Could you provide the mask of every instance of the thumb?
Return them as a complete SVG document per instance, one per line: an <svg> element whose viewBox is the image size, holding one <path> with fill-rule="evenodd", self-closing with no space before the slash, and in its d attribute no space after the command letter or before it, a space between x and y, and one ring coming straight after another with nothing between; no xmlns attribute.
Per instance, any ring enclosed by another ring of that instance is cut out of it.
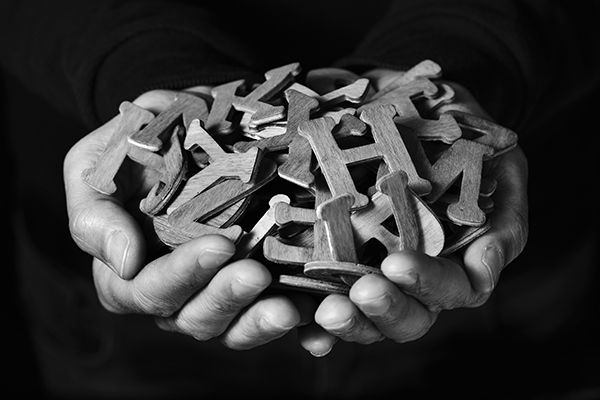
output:
<svg viewBox="0 0 600 400"><path fill-rule="evenodd" d="M88 186L81 177L82 171L91 167L104 147L114 129L116 122L115 118L78 142L69 152L65 158L63 170L70 232L74 240L81 249L91 255L101 260L107 265L120 277L126 279L131 279L142 266L145 258L145 240L141 229L135 220L124 208L120 201L114 196L102 194Z"/></svg>
<svg viewBox="0 0 600 400"><path fill-rule="evenodd" d="M498 188L494 196L495 208L490 221L492 228L486 233L467 247L464 254L464 265L473 287L477 292L489 294L493 290L503 268L513 261L523 250L526 244L528 233L527 175L527 162L522 151L518 147L499 157L493 172L498 181Z"/></svg>

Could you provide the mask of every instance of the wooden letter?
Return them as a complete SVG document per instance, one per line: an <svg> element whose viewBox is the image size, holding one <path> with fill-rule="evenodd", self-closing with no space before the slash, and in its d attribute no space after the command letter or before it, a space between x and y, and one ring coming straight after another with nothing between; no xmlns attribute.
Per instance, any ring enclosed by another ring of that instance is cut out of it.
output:
<svg viewBox="0 0 600 400"><path fill-rule="evenodd" d="M183 92L179 92L174 102L166 110L162 112L151 121L148 124L144 129L130 136L129 140L131 144L153 151L158 151L162 146L160 136L171 129L178 123L183 121L183 126L188 127L193 119L205 120L208 113L206 103L202 98L189 94Z"/></svg>
<svg viewBox="0 0 600 400"><path fill-rule="evenodd" d="M275 230L277 226L274 217L274 209L277 204L289 204L290 200L288 196L282 195L281 194L272 197L269 203L270 208L267 211L248 233L244 234L237 246L236 259L248 257L267 236Z"/></svg>
<svg viewBox="0 0 600 400"><path fill-rule="evenodd" d="M263 159L260 165L256 179L250 182L244 182L239 179L227 179L207 189L176 208L169 215L169 223L174 226L183 226L194 221L198 221L203 222L205 219L210 218L242 199L257 191L276 177L276 166L274 162L267 159Z"/></svg>
<svg viewBox="0 0 600 400"><path fill-rule="evenodd" d="M224 134L230 133L232 130L232 124L229 120L232 113L232 103L240 86L244 84L245 80L238 80L214 87L211 91L214 100L205 125L206 129L212 132L216 132Z"/></svg>
<svg viewBox="0 0 600 400"><path fill-rule="evenodd" d="M242 98L235 96L232 102L233 107L237 110L253 114L249 124L256 126L283 118L284 114L284 106L273 106L263 102L271 98L293 80L295 76L299 74L301 66L297 63L293 63L267 71L265 74L266 81L259 86L246 96Z"/></svg>
<svg viewBox="0 0 600 400"><path fill-rule="evenodd" d="M432 184L432 192L425 197L428 202L435 202L461 175L462 177L459 201L449 206L447 212L449 218L454 222L461 225L480 226L485 222L485 213L479 208L478 203L480 188L483 158L493 154L493 149L486 145L463 139L458 139L432 166L425 156L420 157L423 161L422 167L426 176Z"/></svg>
<svg viewBox="0 0 600 400"><path fill-rule="evenodd" d="M165 215L153 217L154 228L160 240L164 243L171 247L176 247L179 245L204 235L211 234L216 234L224 236L234 242L238 242L243 233L242 227L235 225L226 228L219 228L199 223L193 223L181 228L171 226L168 221Z"/></svg>
<svg viewBox="0 0 600 400"><path fill-rule="evenodd" d="M183 156L179 139L179 131L183 128L176 126L171 137L170 147L164 157L165 170L162 173L161 181L152 187L146 198L140 202L140 210L149 215L156 215L162 210L171 199L176 192L186 173L185 160Z"/></svg>
<svg viewBox="0 0 600 400"><path fill-rule="evenodd" d="M493 157L503 154L516 146L518 141L518 136L514 131L494 123L493 122L475 115L456 110L451 110L441 115L448 114L454 117L460 126L481 135L478 137L471 138L471 140L484 145L490 146L494 151Z"/></svg>
<svg viewBox="0 0 600 400"><path fill-rule="evenodd" d="M256 175L257 165L260 160L260 153L258 149L252 149L245 153L226 153L201 126L199 120L193 120L188 130L188 135L194 138L196 144L189 144L191 149L195 146L199 146L208 154L210 162L208 166L189 178L182 191L168 208L167 213L173 212L176 208L185 203L215 183L223 178L229 178L237 177L246 183L252 181Z"/></svg>
<svg viewBox="0 0 600 400"><path fill-rule="evenodd" d="M128 152L129 146L127 137L136 132L145 124L151 121L155 117L152 113L130 102L122 102L119 108L120 115L118 123L108 142L106 147L93 168L86 169L82 173L82 179L91 187L103 194L110 195L114 193L117 189L114 182L114 178L121 166Z"/></svg>
<svg viewBox="0 0 600 400"><path fill-rule="evenodd" d="M341 150L336 143L332 133L335 123L333 119L327 117L308 121L300 125L299 130L300 135L307 138L318 161L322 172L334 196L340 196L344 194L350 194L355 198L354 209L365 207L369 201L368 197L358 192L355 187L354 183L346 165L356 160L348 160L344 152L356 149L345 150ZM366 157L370 159L374 157Z"/></svg>
<svg viewBox="0 0 600 400"><path fill-rule="evenodd" d="M414 250L418 249L418 244L419 235L417 221L417 211L413 206L408 186L408 179L406 175L403 171L397 171L389 174L380 179L377 183L377 189L386 195L390 200L399 235L400 243L398 250L402 250L407 249Z"/></svg>

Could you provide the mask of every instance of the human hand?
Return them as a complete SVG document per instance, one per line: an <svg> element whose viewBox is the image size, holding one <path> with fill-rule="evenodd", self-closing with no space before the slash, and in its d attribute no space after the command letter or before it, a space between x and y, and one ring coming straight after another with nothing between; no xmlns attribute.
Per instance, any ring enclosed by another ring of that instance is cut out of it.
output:
<svg viewBox="0 0 600 400"><path fill-rule="evenodd" d="M223 236L209 235L198 238L179 246L172 252L148 262L147 256L152 246L142 227L150 220L137 210L138 203L158 181L158 175L132 162L125 162L115 179L118 188L114 195L101 194L84 183L81 177L82 171L93 166L105 147L117 124L116 118L86 136L71 148L64 161L64 177L70 230L74 240L82 250L93 256L93 278L100 301L107 310L116 313L137 313L155 316L159 328L184 333L202 341L217 337L228 347L235 349L247 349L266 343L280 337L302 322L313 318L303 296L286 297L278 295L267 296L263 292L271 283L271 276L267 269L257 261L246 259L228 263L235 250L234 244ZM167 91L151 91L140 96L134 103L155 113L165 110L174 99L175 93ZM194 91L207 92L208 88L195 88Z"/></svg>
<svg viewBox="0 0 600 400"><path fill-rule="evenodd" d="M440 311L463 307L477 307L486 302L497 284L501 271L523 251L528 233L527 178L527 161L522 151L518 147L486 163L487 174L497 180L498 188L494 195L495 210L490 217L491 229L465 248L461 257L454 255L450 257L432 257L413 251L403 251L389 255L381 264L382 276L368 275L358 280L352 287L348 296L330 295L323 300L315 314L315 320L323 330L314 329L303 338L303 345L308 350L325 346L330 346L324 353L330 351L335 342L329 335L348 341L368 344L388 338L398 342L412 341L421 337L432 327ZM489 118L467 89L447 81L456 91L455 101L440 108L439 113L454 109ZM397 72L376 70L369 75L375 82L375 86L381 88L397 76Z"/></svg>

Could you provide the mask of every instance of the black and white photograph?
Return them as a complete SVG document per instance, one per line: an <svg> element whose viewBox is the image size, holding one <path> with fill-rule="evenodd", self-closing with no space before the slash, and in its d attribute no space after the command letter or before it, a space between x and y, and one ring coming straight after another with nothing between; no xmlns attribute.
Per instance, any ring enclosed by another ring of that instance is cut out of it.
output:
<svg viewBox="0 0 600 400"><path fill-rule="evenodd" d="M252 1L166 0L1 0L0 5L0 111L5 229L4 324L4 398L65 399L473 399L600 400L600 306L599 219L600 3L551 0L256 0Z"/></svg>

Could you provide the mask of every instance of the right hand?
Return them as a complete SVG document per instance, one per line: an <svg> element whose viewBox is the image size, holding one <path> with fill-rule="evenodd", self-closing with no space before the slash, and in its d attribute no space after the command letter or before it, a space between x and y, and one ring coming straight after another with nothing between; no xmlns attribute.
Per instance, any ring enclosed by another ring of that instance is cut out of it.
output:
<svg viewBox="0 0 600 400"><path fill-rule="evenodd" d="M138 204L156 182L157 177L131 163L124 163L116 179L118 190L114 195L102 194L87 186L81 178L82 171L93 166L112 134L116 123L114 119L84 137L70 149L64 161L64 177L70 230L74 240L82 250L93 256L93 277L100 302L108 310L115 313L137 313L155 316L157 324L162 329L184 333L202 341L217 337L229 348L246 349L258 346L282 336L302 322L311 320L314 310L302 303L306 299L260 295L271 283L271 276L267 269L257 261L246 259L227 264L235 249L234 243L221 236L209 235L198 238L179 246L172 252L147 262L147 241L141 228L144 216L133 217L135 206L129 211L128 204ZM140 96L134 103L155 113L162 111L174 100L174 93L166 91L151 91Z"/></svg>

